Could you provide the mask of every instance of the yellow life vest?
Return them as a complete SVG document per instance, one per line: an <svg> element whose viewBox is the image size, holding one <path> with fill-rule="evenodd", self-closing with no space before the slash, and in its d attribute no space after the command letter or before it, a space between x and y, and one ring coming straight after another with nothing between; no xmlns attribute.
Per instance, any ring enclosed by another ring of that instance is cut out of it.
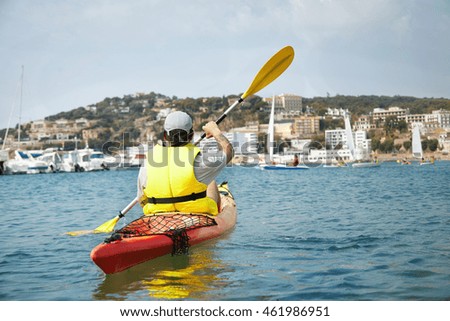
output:
<svg viewBox="0 0 450 321"><path fill-rule="evenodd" d="M207 185L198 181L195 176L193 166L195 158L201 150L192 144L189 144L181 147L165 147L157 145L149 152L146 163L147 179L147 186L143 190L148 202L143 207L143 212L147 215L166 212L205 213L212 215L218 215L217 203L212 199L206 196Z"/></svg>

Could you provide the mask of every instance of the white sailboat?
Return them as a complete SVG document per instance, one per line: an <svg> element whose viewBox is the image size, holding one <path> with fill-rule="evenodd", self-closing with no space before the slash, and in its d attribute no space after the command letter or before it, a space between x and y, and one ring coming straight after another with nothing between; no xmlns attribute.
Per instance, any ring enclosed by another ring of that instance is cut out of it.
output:
<svg viewBox="0 0 450 321"><path fill-rule="evenodd" d="M412 156L415 158L422 159L423 157L423 152L421 143L420 132L420 127L418 123L414 123L412 126Z"/></svg>
<svg viewBox="0 0 450 321"><path fill-rule="evenodd" d="M380 165L376 159L371 161L367 153L360 148L355 150L355 145L352 132L349 114L347 112L344 117L346 135L347 137L347 145L350 151L351 161L355 161L351 165L352 167L359 168L375 167L379 167Z"/></svg>
<svg viewBox="0 0 450 321"><path fill-rule="evenodd" d="M263 163L265 164L260 164L259 168L263 170L301 170L310 169L306 166L302 165L288 165L285 163L281 163L275 164L274 159L275 140L274 129L274 124L275 102L275 95L272 99L272 104L268 128L268 142L269 160L269 164ZM298 156L297 159L298 162Z"/></svg>
<svg viewBox="0 0 450 321"><path fill-rule="evenodd" d="M351 127L350 118L348 113L345 113L344 118L345 130L347 141L347 146L350 152L350 157L349 161L352 162L355 160L355 147L352 130Z"/></svg>
<svg viewBox="0 0 450 321"><path fill-rule="evenodd" d="M20 81L20 96L18 132L18 150L15 151L15 158L7 160L4 164L4 169L6 174L27 174L44 173L47 171L48 167L47 163L43 161L36 159L29 151L20 151L21 131L21 115L23 99L23 92L24 70L24 66L22 66L22 71ZM5 135L4 144L5 144L8 131L8 129ZM12 110L11 113L12 116ZM8 126L9 129L9 123Z"/></svg>
<svg viewBox="0 0 450 321"><path fill-rule="evenodd" d="M416 158L420 160L419 165L429 165L433 164L433 162L427 161L425 161L424 157L423 152L420 134L420 128L421 124L419 123L414 123L412 126L412 154L413 158Z"/></svg>

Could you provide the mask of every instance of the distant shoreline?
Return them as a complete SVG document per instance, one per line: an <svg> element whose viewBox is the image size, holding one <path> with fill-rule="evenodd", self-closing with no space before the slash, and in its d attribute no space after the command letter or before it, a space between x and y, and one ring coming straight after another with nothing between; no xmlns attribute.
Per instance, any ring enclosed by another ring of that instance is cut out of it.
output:
<svg viewBox="0 0 450 321"><path fill-rule="evenodd" d="M406 159L410 161L419 161L419 159L413 158L411 154L407 153L399 153L395 154L376 154L377 157L379 161L386 162L395 162L398 160ZM450 155L444 155L441 153L425 153L424 156L425 159L428 159L433 156L437 161L450 161Z"/></svg>
<svg viewBox="0 0 450 321"><path fill-rule="evenodd" d="M420 160L412 157L411 153L398 153L394 154L375 154L379 162L397 162L406 159L412 162L419 162ZM440 161L450 161L450 155L444 155L440 152L432 153L424 153L424 160L428 160L432 157L434 157L435 161L439 162ZM240 164L246 164L247 160L245 156L241 155L235 155L231 163L235 165ZM255 158L249 157L250 161L257 161ZM258 154L259 158L264 157L264 154ZM256 163L250 163L251 164L256 165Z"/></svg>

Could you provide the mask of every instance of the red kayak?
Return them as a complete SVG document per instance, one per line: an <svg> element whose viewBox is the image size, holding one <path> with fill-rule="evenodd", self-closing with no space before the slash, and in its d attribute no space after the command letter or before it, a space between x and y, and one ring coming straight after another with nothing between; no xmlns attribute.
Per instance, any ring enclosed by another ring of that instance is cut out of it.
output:
<svg viewBox="0 0 450 321"><path fill-rule="evenodd" d="M221 192L221 212L216 216L209 216L204 214L182 213L178 212L172 213L165 213L160 215L144 216L132 222L114 233L107 239L92 250L90 255L95 264L101 268L105 274L116 273L160 256L172 253L172 255L186 253L189 247L218 237L231 230L236 224L237 211L235 202L226 185L218 187Z"/></svg>

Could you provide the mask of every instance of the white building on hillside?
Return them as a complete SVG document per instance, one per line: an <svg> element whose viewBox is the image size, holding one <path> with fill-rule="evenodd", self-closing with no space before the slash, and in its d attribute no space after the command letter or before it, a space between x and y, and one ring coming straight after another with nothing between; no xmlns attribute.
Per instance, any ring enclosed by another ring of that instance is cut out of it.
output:
<svg viewBox="0 0 450 321"><path fill-rule="evenodd" d="M346 133L344 129L337 129L333 130L325 130L325 143L328 149L332 149L331 150L343 148L348 149L347 142L347 137ZM367 132L359 130L352 133L354 137L355 148L358 149L369 152L370 154L371 148L371 140L367 138Z"/></svg>
<svg viewBox="0 0 450 321"><path fill-rule="evenodd" d="M275 96L275 113L287 113L300 114L302 111L302 97L298 95L290 94L283 94L285 93ZM267 110L269 111L271 107L273 97L263 98L263 101L267 102L268 106Z"/></svg>
<svg viewBox="0 0 450 321"><path fill-rule="evenodd" d="M368 116L362 115L364 116L361 116L355 121L354 126L354 130L358 130L367 131L371 129L375 129L376 128L375 124L372 124L369 116Z"/></svg>
<svg viewBox="0 0 450 321"><path fill-rule="evenodd" d="M383 122L385 121L387 117L396 116L399 120L404 119L407 114L409 114L409 110L393 106L395 107L389 107L388 110L387 110L383 108L375 108L373 111L373 121L375 122L379 120L379 121Z"/></svg>
<svg viewBox="0 0 450 321"><path fill-rule="evenodd" d="M242 132L233 132L229 133L223 133L225 137L229 140L233 147L235 155L242 155L257 154L258 148L258 137L256 133ZM218 148L216 140L213 138L208 139L204 139L200 142L199 147L204 153L209 153L214 154ZM194 142L201 136L194 137Z"/></svg>
<svg viewBox="0 0 450 321"><path fill-rule="evenodd" d="M332 130L326 130L325 133L325 142L327 149L336 149L337 146L341 146L345 145L347 141L347 137L344 129L336 129Z"/></svg>
<svg viewBox="0 0 450 321"><path fill-rule="evenodd" d="M345 114L349 112L348 109L336 108L327 108L327 113L325 114L330 116L337 117L344 117Z"/></svg>
<svg viewBox="0 0 450 321"><path fill-rule="evenodd" d="M355 148L358 150L362 151L367 154L370 154L371 150L371 139L367 139L367 135L366 131L356 131L352 134L354 135Z"/></svg>
<svg viewBox="0 0 450 321"><path fill-rule="evenodd" d="M232 143L234 150L235 155L241 155L256 154L258 150L258 138L257 134L253 133L247 133L235 132L233 133L225 133L224 136Z"/></svg>
<svg viewBox="0 0 450 321"><path fill-rule="evenodd" d="M437 122L441 128L446 129L450 129L450 111L440 109L442 110L438 110L432 111L432 115L435 117Z"/></svg>

